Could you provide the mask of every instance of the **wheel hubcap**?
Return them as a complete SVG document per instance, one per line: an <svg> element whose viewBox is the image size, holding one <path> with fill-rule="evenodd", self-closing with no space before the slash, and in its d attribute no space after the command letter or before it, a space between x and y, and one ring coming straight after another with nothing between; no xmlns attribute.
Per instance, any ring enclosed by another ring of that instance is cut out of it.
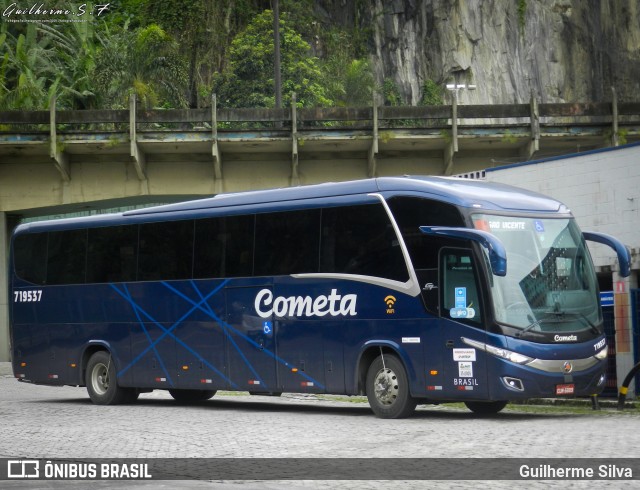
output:
<svg viewBox="0 0 640 490"><path fill-rule="evenodd" d="M376 376L374 386L375 396L380 403L384 405L391 405L396 401L399 390L397 378L396 374L390 369L386 368L379 371Z"/></svg>
<svg viewBox="0 0 640 490"><path fill-rule="evenodd" d="M97 393L102 395L106 393L109 387L109 376L108 371L106 365L100 364L96 365L93 371L93 387L96 392Z"/></svg>

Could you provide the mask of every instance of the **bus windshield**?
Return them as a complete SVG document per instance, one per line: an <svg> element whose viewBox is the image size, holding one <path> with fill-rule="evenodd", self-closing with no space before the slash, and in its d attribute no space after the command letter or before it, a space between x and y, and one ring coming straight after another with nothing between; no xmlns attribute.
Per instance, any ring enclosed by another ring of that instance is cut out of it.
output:
<svg viewBox="0 0 640 490"><path fill-rule="evenodd" d="M472 217L476 228L491 232L503 242L507 253L507 273L505 277L491 276L491 293L497 322L518 329L516 336L590 331L593 336L601 334L602 325L595 271L581 233L573 219L566 218L560 219L517 217L477 214Z"/></svg>

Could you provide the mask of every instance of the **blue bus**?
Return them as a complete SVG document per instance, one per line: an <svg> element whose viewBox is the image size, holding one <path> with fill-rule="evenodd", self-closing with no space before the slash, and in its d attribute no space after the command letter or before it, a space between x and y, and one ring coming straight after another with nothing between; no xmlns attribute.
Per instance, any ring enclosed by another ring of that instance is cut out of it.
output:
<svg viewBox="0 0 640 490"><path fill-rule="evenodd" d="M19 381L52 385L84 386L95 404L131 403L142 393L160 389L182 402L206 401L220 389L275 396L284 392L366 395L374 414L385 419L411 416L417 404L463 402L475 413L497 413L511 400L534 397L585 396L599 393L604 386L607 353L595 270L584 239L594 240L615 248L622 276L630 274L628 249L609 235L581 232L567 207L548 197L500 184L443 177L389 177L232 194L114 214L29 223L16 227L11 240L10 327L13 371Z"/></svg>

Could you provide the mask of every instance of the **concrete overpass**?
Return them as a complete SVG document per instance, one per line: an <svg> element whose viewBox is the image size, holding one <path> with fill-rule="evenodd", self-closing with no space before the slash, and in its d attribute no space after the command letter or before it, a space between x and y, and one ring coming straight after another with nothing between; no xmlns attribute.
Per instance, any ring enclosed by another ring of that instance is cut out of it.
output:
<svg viewBox="0 0 640 490"><path fill-rule="evenodd" d="M218 109L214 97L210 108L185 110L143 110L131 98L129 110L56 111L55 101L49 111L0 111L0 361L8 359L6 268L8 236L22 218L77 212L96 213L101 209L181 200L219 193L399 174L479 175L484 169L540 158L640 141L640 103L605 103L546 104L484 105L401 107L334 108L299 109L295 105L282 109Z"/></svg>

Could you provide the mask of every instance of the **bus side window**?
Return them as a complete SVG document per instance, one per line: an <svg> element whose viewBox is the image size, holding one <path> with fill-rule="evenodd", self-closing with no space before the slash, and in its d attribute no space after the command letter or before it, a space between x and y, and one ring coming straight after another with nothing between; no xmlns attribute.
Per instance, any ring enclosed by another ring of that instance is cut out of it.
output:
<svg viewBox="0 0 640 490"><path fill-rule="evenodd" d="M358 206L340 207L324 209L322 213L322 238L320 264L320 272L351 274L379 277L404 282L408 280L408 270L397 237L384 208L379 204L368 204Z"/></svg>
<svg viewBox="0 0 640 490"><path fill-rule="evenodd" d="M15 271L17 276L26 281L36 284L42 285L46 283L47 260L47 245L48 233L38 233L36 234L24 234L16 237L13 248L14 255Z"/></svg>
<svg viewBox="0 0 640 490"><path fill-rule="evenodd" d="M476 269L471 251L462 249L442 249L440 257L441 277L442 277L440 290L441 298L441 313L443 317L477 324L481 323L481 312L480 297L477 287Z"/></svg>
<svg viewBox="0 0 640 490"><path fill-rule="evenodd" d="M102 227L89 230L87 258L87 283L119 282L132 281L136 279L137 250L138 242L138 225L126 225L124 226Z"/></svg>
<svg viewBox="0 0 640 490"><path fill-rule="evenodd" d="M193 220L150 223L141 224L139 234L138 281L187 279L192 277L194 228L195 224Z"/></svg>
<svg viewBox="0 0 640 490"><path fill-rule="evenodd" d="M256 215L255 239L256 245L254 267L254 275L258 276L285 275L300 273L313 273L318 272L318 264L320 240L320 209L315 209L302 210L268 213Z"/></svg>
<svg viewBox="0 0 640 490"><path fill-rule="evenodd" d="M68 230L49 233L47 252L47 263L46 284L80 284L85 283L86 273L87 229L80 229L78 230Z"/></svg>
<svg viewBox="0 0 640 490"><path fill-rule="evenodd" d="M255 214L223 217L206 218L196 220L194 254L194 269L193 278L199 278L250 277L253 272L254 239Z"/></svg>
<svg viewBox="0 0 640 490"><path fill-rule="evenodd" d="M422 197L404 196L393 196L388 201L389 206L400 229L406 245L422 291L422 296L425 308L430 313L437 316L440 312L439 305L439 267L438 262L439 252L442 248L451 246L451 240L440 237L428 236L420 231L420 226L465 226L464 219L456 207L448 203Z"/></svg>

